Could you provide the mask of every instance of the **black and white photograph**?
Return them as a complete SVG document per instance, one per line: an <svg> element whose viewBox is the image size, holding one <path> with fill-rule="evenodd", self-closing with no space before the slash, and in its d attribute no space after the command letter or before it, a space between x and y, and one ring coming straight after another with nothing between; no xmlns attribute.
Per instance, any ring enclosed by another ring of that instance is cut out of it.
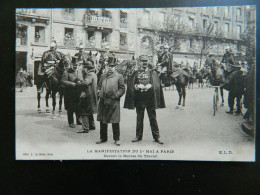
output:
<svg viewBox="0 0 260 195"><path fill-rule="evenodd" d="M255 157L256 67L256 6L252 5L237 6L187 7L144 8L17 8L15 14L16 21L15 60L15 144L16 160L147 160L255 162Z"/></svg>

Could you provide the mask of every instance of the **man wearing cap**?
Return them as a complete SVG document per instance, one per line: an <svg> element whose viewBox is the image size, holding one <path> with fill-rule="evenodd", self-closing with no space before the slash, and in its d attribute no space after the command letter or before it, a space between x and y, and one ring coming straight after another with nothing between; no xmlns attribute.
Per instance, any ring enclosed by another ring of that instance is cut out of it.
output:
<svg viewBox="0 0 260 195"><path fill-rule="evenodd" d="M231 73L228 77L226 81L228 86L229 91L228 98L228 103L230 110L225 113L232 114L233 114L234 104L235 98L236 100L236 114L240 114L241 110L241 106L240 103L242 96L244 92L245 84L245 76L243 75L243 71L241 71L241 66L239 65L230 65L231 69Z"/></svg>
<svg viewBox="0 0 260 195"><path fill-rule="evenodd" d="M133 73L128 83L126 97L125 96L124 108L132 109L136 108L137 117L136 132L136 138L133 139L132 142L137 142L142 140L143 134L143 127L144 113L145 109L147 110L153 137L155 141L160 144L164 144L160 140L159 130L156 117L156 109L161 108L165 108L165 105L163 93L159 78L155 70L148 70L148 56L144 56L140 56L141 68Z"/></svg>
<svg viewBox="0 0 260 195"><path fill-rule="evenodd" d="M78 50L79 48L79 52L75 54L75 57L79 58L78 59L78 63L83 64L83 62L87 62L89 57L89 55L88 54L84 52L84 48L83 44L80 44Z"/></svg>
<svg viewBox="0 0 260 195"><path fill-rule="evenodd" d="M225 63L226 65L230 64L235 65L236 63L234 55L231 49L230 50L226 49L226 53L223 55L223 59L222 57L221 63Z"/></svg>
<svg viewBox="0 0 260 195"><path fill-rule="evenodd" d="M95 124L93 114L97 114L97 102L98 104L97 97L97 77L95 73L95 68L91 61L86 61L88 62L83 62L83 68L82 72L83 76L83 80L78 82L77 83L76 88L80 90L79 105L79 113L81 117L82 121L82 130L77 133L88 133L90 129L91 130L95 130Z"/></svg>
<svg viewBox="0 0 260 195"><path fill-rule="evenodd" d="M52 66L60 61L62 57L62 53L56 50L57 49L57 45L55 41L53 41L50 46L50 50L44 52L42 56L41 62L42 66L42 70L44 71L51 66Z"/></svg>
<svg viewBox="0 0 260 195"><path fill-rule="evenodd" d="M75 126L73 114L74 115L75 113L76 117L76 121L77 125L80 125L79 119L78 106L79 102L80 90L76 88L75 87L77 82L81 80L80 79L77 74L77 64L75 63L73 63L71 67L63 72L63 74L61 80L61 84L65 86L64 94L64 98L65 110L67 110L67 115L68 123L71 128L74 128Z"/></svg>
<svg viewBox="0 0 260 195"><path fill-rule="evenodd" d="M116 71L116 65L118 65L114 63L110 63L108 67L108 72L102 75L98 84L99 100L98 108L97 121L100 121L100 140L95 143L99 144L103 143L107 141L107 133L108 123L112 123L113 134L113 138L115 142L115 143L118 147L120 145L119 141L120 137L120 125L119 127L120 119L120 99L123 95L125 93L125 89L124 80L123 76Z"/></svg>

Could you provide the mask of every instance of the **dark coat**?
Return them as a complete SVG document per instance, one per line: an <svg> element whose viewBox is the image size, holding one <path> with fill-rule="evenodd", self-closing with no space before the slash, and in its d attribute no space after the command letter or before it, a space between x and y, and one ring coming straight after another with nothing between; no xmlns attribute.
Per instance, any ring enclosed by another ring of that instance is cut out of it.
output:
<svg viewBox="0 0 260 195"><path fill-rule="evenodd" d="M22 72L18 72L17 75L16 79L16 83L23 83L23 85L26 81L26 75Z"/></svg>
<svg viewBox="0 0 260 195"><path fill-rule="evenodd" d="M243 75L243 71L239 70L232 72L228 78L227 77L228 86L230 93L233 93L235 95L241 95L245 92L244 91L245 86L246 88L245 83L246 85L245 80L245 76Z"/></svg>
<svg viewBox="0 0 260 195"><path fill-rule="evenodd" d="M120 121L120 99L124 94L125 92L124 77L116 71L115 72L111 74L107 73L102 75L100 79L100 81L98 85L98 89L100 93L100 99L98 107L98 112L97 119L98 121L102 121L104 123L119 123Z"/></svg>
<svg viewBox="0 0 260 195"><path fill-rule="evenodd" d="M151 83L152 87L150 88L150 92L149 94L151 102L151 107L153 107L155 109L161 108L165 108L165 104L163 92L159 78L157 74L154 70L151 70L150 73ZM138 71L134 72L128 83L126 95L124 104L124 108L133 109L138 106L139 106L140 102L139 103L140 97L140 92L135 90L135 84L136 78L138 74Z"/></svg>
<svg viewBox="0 0 260 195"><path fill-rule="evenodd" d="M95 73L93 68L92 70L90 70L85 74L83 76L83 81L78 85L77 85L81 92L79 104L79 114L84 115L89 115L96 114L97 112L97 106L98 102L97 97L97 77Z"/></svg>
<svg viewBox="0 0 260 195"><path fill-rule="evenodd" d="M173 55L168 51L164 52L162 55L162 59L160 60L162 60L161 64L162 62L161 66L163 67L167 67L167 71L168 73L172 73L173 72L172 67Z"/></svg>
<svg viewBox="0 0 260 195"><path fill-rule="evenodd" d="M64 71L61 80L61 84L65 86L64 95L64 99L65 109L67 110L71 110L76 111L78 106L79 100L80 90L75 88L76 84L77 81L79 80L76 74L75 70L74 70L71 68L66 71Z"/></svg>

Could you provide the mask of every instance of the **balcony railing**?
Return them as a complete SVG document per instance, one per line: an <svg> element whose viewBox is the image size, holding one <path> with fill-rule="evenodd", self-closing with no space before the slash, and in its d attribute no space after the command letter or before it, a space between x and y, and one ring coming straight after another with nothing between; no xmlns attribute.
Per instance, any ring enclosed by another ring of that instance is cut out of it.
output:
<svg viewBox="0 0 260 195"><path fill-rule="evenodd" d="M36 13L36 9L18 9L17 8L16 13L21 14L35 15Z"/></svg>
<svg viewBox="0 0 260 195"><path fill-rule="evenodd" d="M74 39L69 39L65 38L64 41L64 46L71 48L76 46L76 43Z"/></svg>
<svg viewBox="0 0 260 195"><path fill-rule="evenodd" d="M26 46L27 44L27 37L17 37L16 40L16 45L21 46Z"/></svg>
<svg viewBox="0 0 260 195"><path fill-rule="evenodd" d="M86 15L85 19L85 23L86 25L93 24L91 25L106 26L111 26L112 22L112 19L108 17L97 16L91 15Z"/></svg>

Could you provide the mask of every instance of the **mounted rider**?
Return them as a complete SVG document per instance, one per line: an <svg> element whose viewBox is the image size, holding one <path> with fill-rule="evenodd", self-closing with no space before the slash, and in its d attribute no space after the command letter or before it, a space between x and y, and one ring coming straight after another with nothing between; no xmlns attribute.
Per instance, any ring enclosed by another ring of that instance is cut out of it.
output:
<svg viewBox="0 0 260 195"><path fill-rule="evenodd" d="M50 70L55 64L59 63L62 58L63 54L61 52L57 51L57 45L56 41L52 41L50 45L50 49L49 50L44 52L42 56L41 62L42 68L41 66L40 71L43 73L47 73L48 75L48 70Z"/></svg>
<svg viewBox="0 0 260 195"><path fill-rule="evenodd" d="M173 57L172 53L170 53L168 45L164 45L164 51L161 56L161 59L160 57L161 62L160 63L158 59L158 63L159 62L157 66L161 66L162 71L161 76L160 76L162 80L166 87L171 85L171 79L170 75L173 73L172 66Z"/></svg>
<svg viewBox="0 0 260 195"><path fill-rule="evenodd" d="M89 58L89 54L85 53L84 51L84 47L82 43L81 43L78 48L79 52L75 54L72 58L72 63L74 67L75 64L76 68L77 69L75 69L77 77L81 80L83 79L82 72L83 67L83 63L86 63L87 62Z"/></svg>

